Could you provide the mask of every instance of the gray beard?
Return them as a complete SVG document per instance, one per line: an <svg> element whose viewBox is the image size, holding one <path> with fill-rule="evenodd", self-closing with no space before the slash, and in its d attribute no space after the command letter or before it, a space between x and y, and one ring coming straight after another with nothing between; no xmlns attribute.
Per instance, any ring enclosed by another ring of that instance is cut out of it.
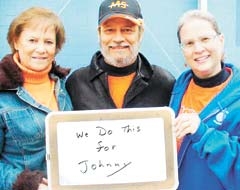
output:
<svg viewBox="0 0 240 190"><path fill-rule="evenodd" d="M133 60L132 56L130 59L129 57L125 58L113 59L108 59L107 57L107 60L104 56L104 59L106 63L115 67L122 68L130 65L134 63L136 59L136 56Z"/></svg>

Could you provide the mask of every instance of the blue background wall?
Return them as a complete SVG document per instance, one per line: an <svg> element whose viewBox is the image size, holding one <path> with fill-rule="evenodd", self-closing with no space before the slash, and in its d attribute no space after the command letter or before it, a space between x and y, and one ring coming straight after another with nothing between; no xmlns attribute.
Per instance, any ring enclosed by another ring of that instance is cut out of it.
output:
<svg viewBox="0 0 240 190"><path fill-rule="evenodd" d="M0 0L0 58L10 52L6 39L8 27L13 18L22 11L32 6L41 6L49 8L59 14L65 26L67 37L67 41L63 49L57 57L58 64L69 67L73 70L83 66L88 65L92 56L98 49L97 25L98 7L102 0L88 0L86 1L80 0ZM198 8L200 1L194 0L171 0L167 1L163 0L139 0L145 21L145 32L141 48L141 52L148 58L151 63L159 65L171 71L177 77L184 69L184 61L179 47L177 41L176 32L178 19L185 10ZM239 0L208 0L208 9L216 16L224 34L226 39L226 60L234 63L240 66L239 59L240 61L240 5Z"/></svg>

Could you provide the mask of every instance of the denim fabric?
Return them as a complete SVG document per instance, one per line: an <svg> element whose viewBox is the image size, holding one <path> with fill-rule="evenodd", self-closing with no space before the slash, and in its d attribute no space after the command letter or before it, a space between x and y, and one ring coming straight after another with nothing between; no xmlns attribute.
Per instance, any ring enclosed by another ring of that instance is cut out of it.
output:
<svg viewBox="0 0 240 190"><path fill-rule="evenodd" d="M16 89L12 89L0 91L0 190L10 190L13 183L16 179L17 175L25 169L36 170L42 170L46 175L45 148L45 117L51 110L37 103L27 92L23 87L19 87ZM55 91L60 111L68 110L72 110L72 105L69 97L64 87L65 81L54 76L54 79L57 81L55 87Z"/></svg>

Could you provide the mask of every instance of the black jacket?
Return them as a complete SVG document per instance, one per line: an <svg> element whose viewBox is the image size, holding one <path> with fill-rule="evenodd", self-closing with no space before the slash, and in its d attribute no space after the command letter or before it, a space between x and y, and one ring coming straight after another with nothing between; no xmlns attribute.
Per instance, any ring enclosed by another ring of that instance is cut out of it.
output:
<svg viewBox="0 0 240 190"><path fill-rule="evenodd" d="M125 96L123 107L124 108L157 107L168 106L172 90L175 80L174 76L172 74L160 67L155 65L150 65L146 58L139 52L138 59L138 67L136 75ZM71 74L67 80L66 84L66 88L71 98L74 110L82 110L105 109L112 109L116 108L116 107L110 95L108 88L107 77L107 73L102 70L99 66L99 61L103 58L102 54L98 51L93 57L90 65L79 69L75 71Z"/></svg>

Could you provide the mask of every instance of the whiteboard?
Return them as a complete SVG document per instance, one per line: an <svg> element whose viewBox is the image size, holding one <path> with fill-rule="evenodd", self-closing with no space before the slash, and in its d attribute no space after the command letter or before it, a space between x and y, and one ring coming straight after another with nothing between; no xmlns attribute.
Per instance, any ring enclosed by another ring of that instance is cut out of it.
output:
<svg viewBox="0 0 240 190"><path fill-rule="evenodd" d="M47 155L48 177L50 189L66 190L81 189L129 189L171 189L176 188L177 183L176 154L175 139L172 135L171 124L174 115L171 109L167 107L159 108L135 108L111 110L76 111L64 112L53 112L48 115L46 119L46 135Z"/></svg>

